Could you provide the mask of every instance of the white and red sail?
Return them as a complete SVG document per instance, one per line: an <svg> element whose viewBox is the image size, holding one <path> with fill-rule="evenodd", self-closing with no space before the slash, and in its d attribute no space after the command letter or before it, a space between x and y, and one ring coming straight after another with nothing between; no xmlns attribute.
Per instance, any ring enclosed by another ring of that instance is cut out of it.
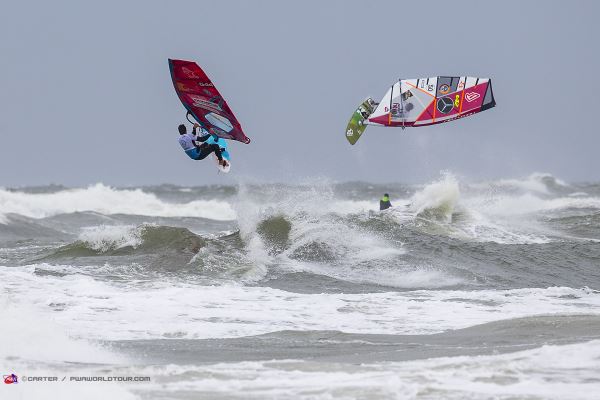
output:
<svg viewBox="0 0 600 400"><path fill-rule="evenodd" d="M436 77L400 80L392 85L375 110L368 118L366 123L375 125L409 127L426 126L450 121L484 111L495 106L495 102L490 79L463 76L459 77L438 76Z"/></svg>

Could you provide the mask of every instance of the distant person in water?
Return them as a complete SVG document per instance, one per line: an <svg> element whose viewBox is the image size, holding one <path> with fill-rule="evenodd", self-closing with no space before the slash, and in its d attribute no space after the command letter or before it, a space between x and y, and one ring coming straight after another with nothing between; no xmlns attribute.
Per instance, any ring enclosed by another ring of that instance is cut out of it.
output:
<svg viewBox="0 0 600 400"><path fill-rule="evenodd" d="M187 155L194 160L202 160L210 154L214 152L219 162L223 167L227 167L227 160L223 159L222 154L223 149L217 144L203 143L210 138L211 134L200 126L200 125L195 122L192 133L187 133L187 127L183 124L179 125L178 129L180 134L179 143ZM206 134L201 136L197 136L197 129L200 128L201 132Z"/></svg>
<svg viewBox="0 0 600 400"><path fill-rule="evenodd" d="M380 210L385 210L391 207L392 207L392 205L389 198L389 194L385 193L381 199L380 202Z"/></svg>

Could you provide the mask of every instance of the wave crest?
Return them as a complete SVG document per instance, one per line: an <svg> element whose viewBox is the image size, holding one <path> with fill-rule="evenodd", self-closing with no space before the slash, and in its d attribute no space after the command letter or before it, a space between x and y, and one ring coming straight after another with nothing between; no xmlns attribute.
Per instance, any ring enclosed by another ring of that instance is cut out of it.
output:
<svg viewBox="0 0 600 400"><path fill-rule="evenodd" d="M414 194L409 207L411 211L420 216L432 218L438 220L442 220L448 223L452 221L452 215L458 202L460 196L460 192L458 182L452 173L444 173L440 180L427 185L421 190Z"/></svg>
<svg viewBox="0 0 600 400"><path fill-rule="evenodd" d="M81 257L101 255L119 255L154 254L164 252L181 252L191 254L195 254L206 244L206 240L184 228L145 224L138 226L104 226L85 228L76 242L60 247L46 258Z"/></svg>
<svg viewBox="0 0 600 400"><path fill-rule="evenodd" d="M33 218L44 218L60 214L91 211L107 215L114 214L120 214L141 215L163 217L192 217L207 218L215 220L234 220L236 215L228 202L216 200L196 200L185 203L173 203L162 200L154 194L146 192L141 189L116 189L99 183L85 188L62 190L50 193L32 193L0 189L0 222L6 222L6 215L11 213Z"/></svg>

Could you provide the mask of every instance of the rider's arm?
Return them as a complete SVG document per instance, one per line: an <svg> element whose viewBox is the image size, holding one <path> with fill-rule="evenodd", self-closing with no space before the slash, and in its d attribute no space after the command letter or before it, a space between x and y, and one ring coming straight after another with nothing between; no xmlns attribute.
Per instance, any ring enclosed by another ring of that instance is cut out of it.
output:
<svg viewBox="0 0 600 400"><path fill-rule="evenodd" d="M204 136L196 136L193 142L196 147L199 147L212 135L208 134Z"/></svg>
<svg viewBox="0 0 600 400"><path fill-rule="evenodd" d="M195 140L199 142L204 142L210 138L211 134L209 133L205 134L207 135L201 136L197 136Z"/></svg>
<svg viewBox="0 0 600 400"><path fill-rule="evenodd" d="M203 129L200 125L196 123L193 127L193 131L192 134L194 135L193 144L197 147L198 147L202 144L201 143L206 141L210 135L207 131ZM200 128L200 133L206 133L206 135L200 136L198 136L198 134L197 129Z"/></svg>
<svg viewBox="0 0 600 400"><path fill-rule="evenodd" d="M202 126L197 123L196 122L193 126L193 130L192 134L196 137L192 140L199 142L204 142L210 137L210 133L203 128ZM199 136L198 135L197 129L200 128L200 133L205 135Z"/></svg>

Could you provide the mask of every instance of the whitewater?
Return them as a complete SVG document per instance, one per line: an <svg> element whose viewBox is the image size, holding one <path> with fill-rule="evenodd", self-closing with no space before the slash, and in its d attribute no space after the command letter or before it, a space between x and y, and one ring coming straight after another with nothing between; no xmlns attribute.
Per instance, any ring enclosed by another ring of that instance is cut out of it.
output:
<svg viewBox="0 0 600 400"><path fill-rule="evenodd" d="M267 184L185 187L170 185L118 188L99 183L84 188L48 187L0 188L0 370L20 376L149 376L151 381L115 383L91 382L28 382L1 386L0 398L127 399L485 399L596 399L600 387L600 183L569 183L548 174L474 182L444 171L437 179L419 184L334 183L321 180L300 185ZM394 208L379 213L378 198L389 192Z"/></svg>

